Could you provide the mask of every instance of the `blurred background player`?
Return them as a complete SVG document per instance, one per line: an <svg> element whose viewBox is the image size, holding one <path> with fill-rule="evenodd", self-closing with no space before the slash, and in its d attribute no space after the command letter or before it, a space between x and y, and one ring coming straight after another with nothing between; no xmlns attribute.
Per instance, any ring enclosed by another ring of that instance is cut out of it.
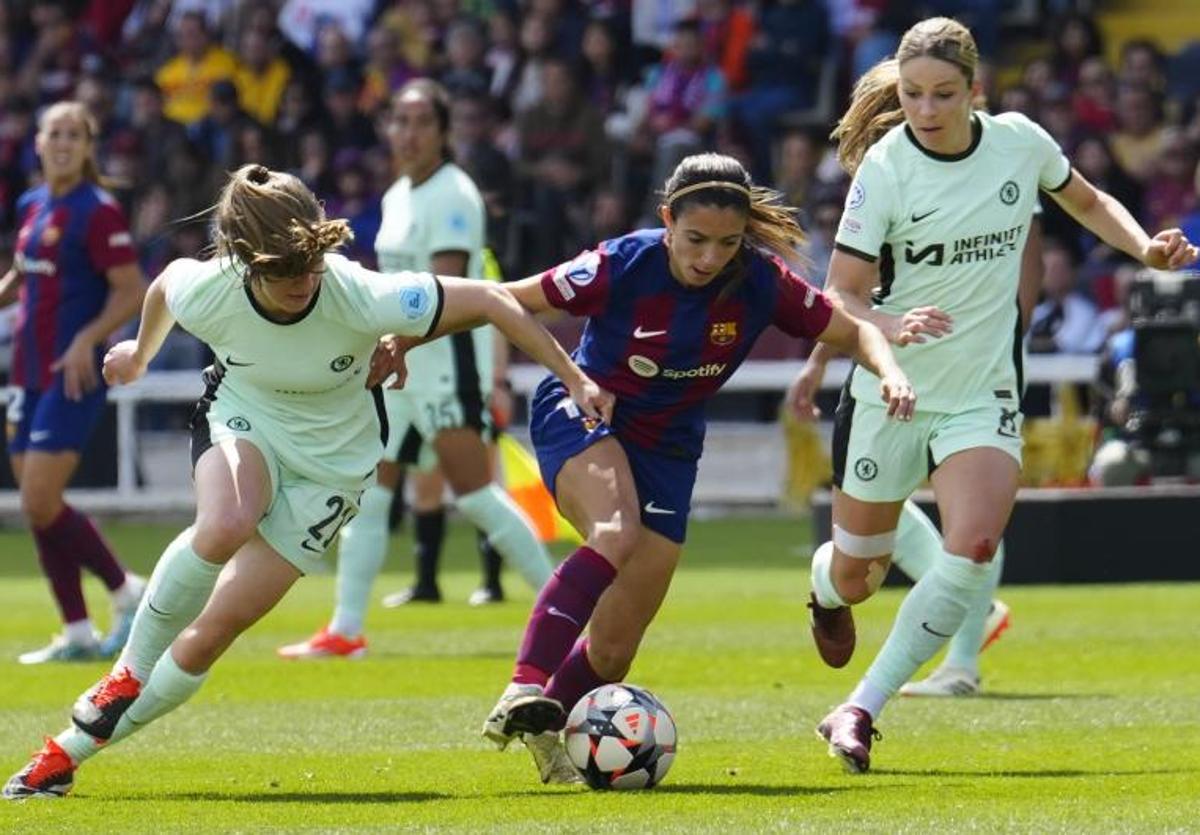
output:
<svg viewBox="0 0 1200 835"><path fill-rule="evenodd" d="M3 787L4 798L61 797L71 790L77 765L181 705L199 690L213 664L242 632L275 607L299 577L320 567L324 552L356 511L388 432L378 387L370 386L377 339L388 333L427 338L490 320L527 353L568 377L577 407L599 419L610 420L613 400L581 372L550 334L506 292L494 284L415 273L379 274L332 252L350 237L347 221L327 219L315 196L295 176L248 164L231 175L216 208L217 256L207 260L177 259L154 281L147 294L137 339L120 342L106 354L103 373L110 382L131 383L141 377L176 320L210 345L218 359L205 374L206 390L193 415L192 438L196 500L195 522L171 541L155 568L125 647L111 672L77 699L72 726L51 740Z"/></svg>
<svg viewBox="0 0 1200 835"><path fill-rule="evenodd" d="M402 454L407 453L407 459L402 458L396 463L414 468L414 531L417 576L412 586L383 596L382 603L385 608L396 608L415 602L440 602L442 598L438 577L445 530L445 480L437 464L436 452L427 440L410 443L410 449L405 452L399 439ZM510 349L507 341L497 332L493 332L491 344L491 386L488 390L486 419L482 434L487 443L493 478L500 478L497 438L508 427L513 407L508 371ZM480 585L468 596L468 603L473 606L504 602L504 594L501 577L504 558L491 543L486 533L476 528L476 542L482 569ZM500 282L504 280L501 268L493 253L485 245L480 252L482 277L486 280ZM395 489L400 490L405 480L402 473ZM479 370L484 372L486 363L481 361ZM481 360L487 359L477 352L475 356Z"/></svg>
<svg viewBox="0 0 1200 835"><path fill-rule="evenodd" d="M409 350L405 358L408 372L403 390L385 390L390 426L389 445L377 469L378 482L364 493L360 515L345 528L339 551L337 602L332 621L307 641L279 648L281 658L359 657L367 650L362 631L371 588L387 556L388 514L403 464L415 465L413 515L417 543L418 583L389 603L440 600L436 571L445 531L444 477L457 497L456 506L536 591L553 571L549 556L526 517L492 478L492 463L484 439L492 431L488 403L492 387L492 331L479 328ZM400 177L383 197L383 219L376 245L380 266L386 272L425 270L438 274L482 279L485 224L483 200L469 177L451 161L448 140L450 112L446 93L435 81L421 79L408 82L394 95L388 128L389 140Z"/></svg>
<svg viewBox="0 0 1200 835"><path fill-rule="evenodd" d="M13 268L0 281L0 307L20 300L12 370L13 394L7 409L9 459L21 492L21 506L33 534L40 563L58 607L65 629L47 647L18 656L22 664L87 660L113 654L124 644L145 580L125 570L89 518L65 502L63 495L105 406L106 387L100 375L100 361L107 338L136 315L144 292L144 282L125 217L115 199L101 187L95 156L96 127L82 104L62 101L43 111L35 142L45 182L22 195L16 207L20 225ZM113 621L110 632L100 639L88 615L81 582L82 567L101 579L113 600Z"/></svg>

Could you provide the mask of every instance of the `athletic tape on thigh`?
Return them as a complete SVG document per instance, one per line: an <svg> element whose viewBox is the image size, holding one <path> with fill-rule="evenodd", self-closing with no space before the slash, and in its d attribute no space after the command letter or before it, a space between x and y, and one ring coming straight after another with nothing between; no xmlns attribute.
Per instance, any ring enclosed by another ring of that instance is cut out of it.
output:
<svg viewBox="0 0 1200 835"><path fill-rule="evenodd" d="M864 536L853 534L835 524L833 528L833 543L840 552L851 557L863 559L872 559L887 556L893 552L895 544L896 534L895 530L874 535Z"/></svg>

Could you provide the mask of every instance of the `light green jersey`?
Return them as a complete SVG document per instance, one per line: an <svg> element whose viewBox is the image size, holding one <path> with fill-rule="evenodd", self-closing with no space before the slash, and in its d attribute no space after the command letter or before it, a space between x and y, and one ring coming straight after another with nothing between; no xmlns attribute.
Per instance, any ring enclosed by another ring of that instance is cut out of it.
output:
<svg viewBox="0 0 1200 835"><path fill-rule="evenodd" d="M265 316L241 281L241 266L228 259L173 261L163 273L167 306L178 323L212 348L221 378L215 397L224 403L236 405L239 415L268 438L279 461L301 476L336 487L357 487L374 469L383 452L380 419L372 393L364 388L368 364L378 337L388 333L423 337L435 328L442 309L442 286L428 273L379 274L336 254L328 254L320 289L309 311L297 321L280 325Z"/></svg>
<svg viewBox="0 0 1200 835"><path fill-rule="evenodd" d="M379 264L383 270L430 270L433 255L444 252L463 252L468 254L467 278L484 278L485 214L482 197L469 176L454 163L445 163L425 181L414 187L409 176L402 177L388 189L382 200L382 222L375 243ZM409 351L406 357L408 376L404 391L416 394L457 390L461 386L490 388L492 360L492 332L490 327L479 327L467 334L449 336ZM477 381L463 378L477 375Z"/></svg>
<svg viewBox="0 0 1200 835"><path fill-rule="evenodd" d="M1067 186L1071 166L1054 140L1040 127L1018 112L994 116L977 112L973 145L966 151L953 157L925 151L905 124L895 127L869 149L852 183L836 238L836 248L880 264L881 299L876 308L897 315L919 306L936 306L953 317L953 334L894 349L898 360L916 389L918 410L952 412L987 399L1019 400L1021 384L1021 345L1017 299L1021 257L1040 190L1055 191ZM878 378L863 368L856 368L851 390L856 399L878 399Z"/></svg>

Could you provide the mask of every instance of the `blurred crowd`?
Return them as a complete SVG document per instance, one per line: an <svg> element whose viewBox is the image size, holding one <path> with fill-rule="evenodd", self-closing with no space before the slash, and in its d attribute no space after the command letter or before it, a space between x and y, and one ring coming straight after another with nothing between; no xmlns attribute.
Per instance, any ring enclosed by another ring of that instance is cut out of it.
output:
<svg viewBox="0 0 1200 835"><path fill-rule="evenodd" d="M999 110L1021 110L1040 123L1060 142L1082 175L1123 202L1149 231L1178 226L1192 236L1200 234L1200 170L1197 166L1200 141L1200 41L1173 55L1166 55L1150 41L1128 41L1121 46L1116 67L1105 59L1106 48L1094 24L1086 17L1068 17L1056 30L1047 56L1025 63L1019 82L999 94ZM1089 354L1102 350L1110 336L1128 328L1128 292L1136 271L1127 261L1073 222L1051 201L1046 201L1043 300L1035 314L1029 342L1031 351Z"/></svg>
<svg viewBox="0 0 1200 835"><path fill-rule="evenodd" d="M100 125L100 167L126 208L146 273L153 276L172 258L199 253L208 242L205 213L225 172L251 160L295 172L324 200L329 214L349 218L357 238L350 255L372 265L380 196L395 177L381 115L392 91L416 75L436 77L451 91L453 155L481 187L489 214L489 242L509 278L523 276L571 256L585 245L655 221L656 191L679 158L703 148L744 158L760 183L777 187L799 211L810 238L805 271L822 281L847 185L826 139L854 77L893 50L906 26L929 13L953 14L972 26L990 68L983 80L992 111L1020 110L1047 127L1088 179L1120 198L1150 230L1179 224L1200 239L1197 162L1200 145L1200 43L1166 56L1151 42L1126 42L1113 66L1094 24L1067 0L1035 1L1033 21L1048 21L1032 39L1034 59L1016 67L997 65L1001 29L1011 24L1011 3L983 0L335 0L9 0L0 6L0 245L12 246L15 199L39 176L32 142L40 108L66 97L83 101ZM1122 297L1130 274L1125 262L1046 202L1045 299L1038 309L1029 346L1035 351L1096 352L1125 322ZM186 341L162 362L193 365Z"/></svg>

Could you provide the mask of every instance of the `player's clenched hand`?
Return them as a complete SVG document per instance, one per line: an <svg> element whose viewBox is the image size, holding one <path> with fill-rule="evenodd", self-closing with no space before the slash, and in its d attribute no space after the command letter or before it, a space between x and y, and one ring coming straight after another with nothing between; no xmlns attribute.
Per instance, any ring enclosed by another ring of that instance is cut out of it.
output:
<svg viewBox="0 0 1200 835"><path fill-rule="evenodd" d="M809 360L788 388L785 397L785 405L799 421L808 422L820 419L821 413L815 403L816 395L820 388L825 370L824 363L815 363Z"/></svg>
<svg viewBox="0 0 1200 835"><path fill-rule="evenodd" d="M884 375L881 379L880 389L882 399L887 405L887 415L902 421L911 421L915 409L916 395L906 376L898 370Z"/></svg>
<svg viewBox="0 0 1200 835"><path fill-rule="evenodd" d="M405 358L407 351L423 342L420 338L387 335L379 339L371 357L365 387L371 388L382 383L394 373L397 377L388 388L399 389L403 387L407 378L407 369Z"/></svg>
<svg viewBox="0 0 1200 835"><path fill-rule="evenodd" d="M901 316L895 318L894 325L887 334L889 341L898 345L919 344L926 342L926 337L938 338L953 331L953 324L950 316L935 306L916 307Z"/></svg>
<svg viewBox="0 0 1200 835"><path fill-rule="evenodd" d="M146 363L141 358L137 350L137 340L125 340L118 343L108 350L104 358L102 372L105 381L111 385L132 383L145 374L146 370Z"/></svg>
<svg viewBox="0 0 1200 835"><path fill-rule="evenodd" d="M572 399L585 415L592 418L598 418L607 424L611 424L612 416L615 405L615 396L602 388L589 377L581 374L578 381L568 385L569 392Z"/></svg>
<svg viewBox="0 0 1200 835"><path fill-rule="evenodd" d="M1146 265L1155 269L1176 270L1189 266L1197 261L1198 250L1177 227L1157 233L1150 241L1141 259Z"/></svg>

